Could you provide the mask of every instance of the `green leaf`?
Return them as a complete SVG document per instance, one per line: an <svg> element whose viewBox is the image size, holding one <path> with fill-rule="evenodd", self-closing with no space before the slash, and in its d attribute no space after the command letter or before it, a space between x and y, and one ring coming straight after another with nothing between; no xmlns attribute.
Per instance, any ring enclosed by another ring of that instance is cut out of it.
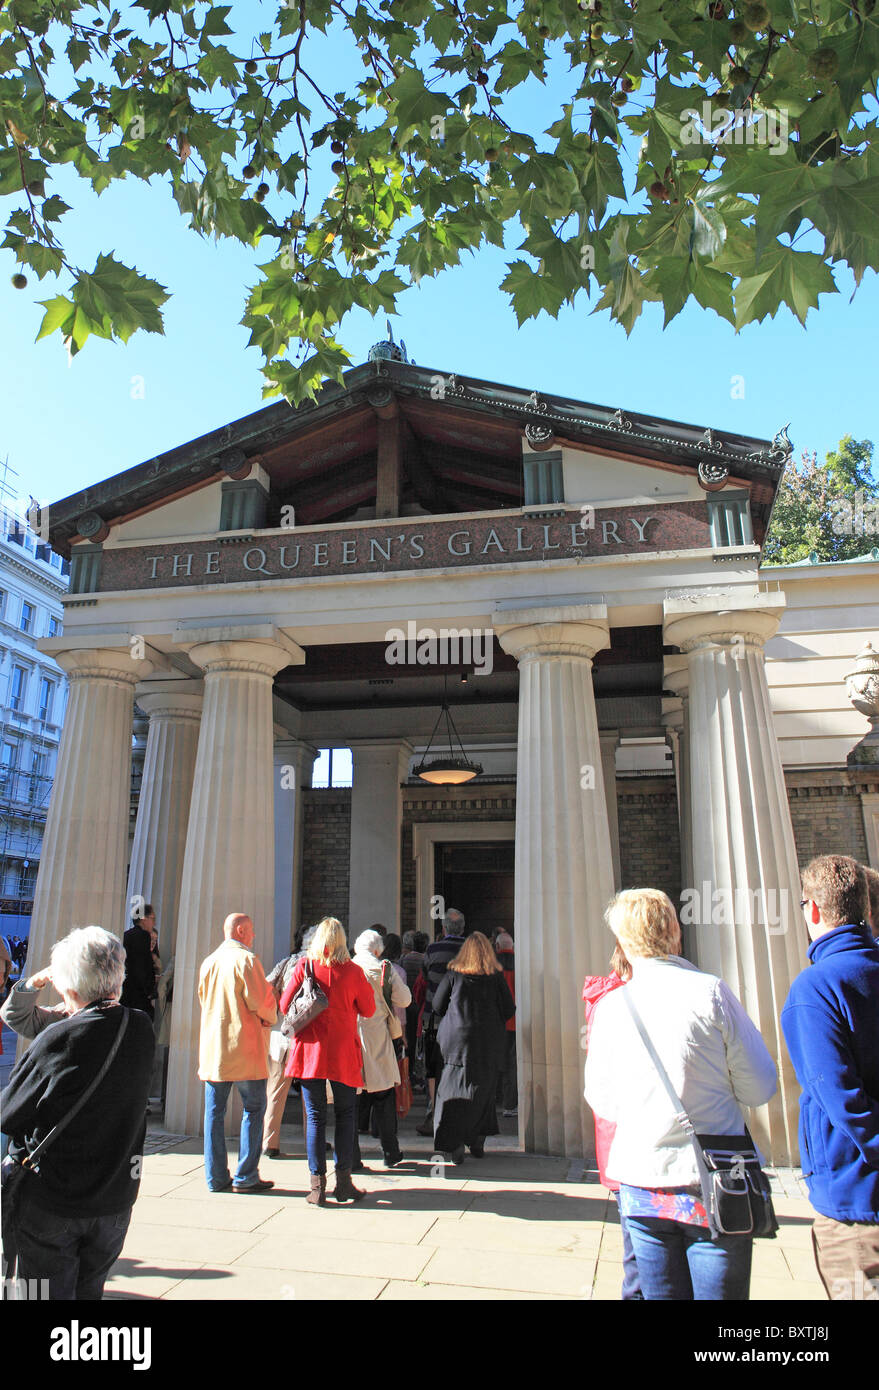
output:
<svg viewBox="0 0 879 1390"><path fill-rule="evenodd" d="M401 145L409 132L418 128L425 139L429 135L432 118L444 116L448 109L447 99L427 89L421 73L408 67L396 80L387 87L387 94L393 99L396 124L396 138Z"/></svg>
<svg viewBox="0 0 879 1390"><path fill-rule="evenodd" d="M774 244L763 253L756 273L740 278L735 290L736 322L738 329L750 322L760 322L767 316L774 317L780 306L785 303L804 325L809 308L817 307L820 292L834 292L836 288L831 272L821 257L812 253L796 251L790 247Z"/></svg>
<svg viewBox="0 0 879 1390"><path fill-rule="evenodd" d="M625 190L620 162L615 148L610 144L594 141L583 165L580 180L580 189L586 201L586 206L592 213L597 224L603 218L609 197L625 198Z"/></svg>
<svg viewBox="0 0 879 1390"><path fill-rule="evenodd" d="M566 297L564 290L553 284L550 278L535 271L525 261L517 260L510 265L508 273L500 287L508 292L520 327L528 319L536 317L543 310L555 317Z"/></svg>

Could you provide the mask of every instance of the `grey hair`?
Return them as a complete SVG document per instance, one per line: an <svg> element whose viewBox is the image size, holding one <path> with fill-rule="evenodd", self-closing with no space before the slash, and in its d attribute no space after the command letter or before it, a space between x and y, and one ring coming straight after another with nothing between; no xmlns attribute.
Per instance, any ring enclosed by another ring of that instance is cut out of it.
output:
<svg viewBox="0 0 879 1390"><path fill-rule="evenodd" d="M303 935L301 946L301 950L303 954L307 953L318 931L318 925L312 925L307 929Z"/></svg>
<svg viewBox="0 0 879 1390"><path fill-rule="evenodd" d="M408 951L413 951L415 948L415 932L411 930L404 933L402 939L402 946Z"/></svg>
<svg viewBox="0 0 879 1390"><path fill-rule="evenodd" d="M356 940L355 945L355 953L367 952L376 956L380 955L384 947L384 942L379 932L370 929L361 933Z"/></svg>
<svg viewBox="0 0 879 1390"><path fill-rule="evenodd" d="M103 999L116 999L121 994L125 973L125 950L120 938L95 925L76 929L53 946L51 953L51 968L53 983L59 992L75 993L88 1004Z"/></svg>
<svg viewBox="0 0 879 1390"><path fill-rule="evenodd" d="M458 909L450 908L443 915L443 924L444 934L449 935L462 935L465 924L465 917Z"/></svg>

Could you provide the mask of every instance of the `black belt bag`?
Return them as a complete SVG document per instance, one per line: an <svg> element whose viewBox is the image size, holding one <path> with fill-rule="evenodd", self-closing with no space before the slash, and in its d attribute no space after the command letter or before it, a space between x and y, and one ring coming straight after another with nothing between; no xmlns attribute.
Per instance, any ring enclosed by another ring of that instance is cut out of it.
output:
<svg viewBox="0 0 879 1390"><path fill-rule="evenodd" d="M626 987L623 995L642 1040L675 1108L676 1118L692 1144L696 1158L701 1190L712 1239L730 1235L739 1235L773 1239L779 1227L772 1202L770 1185L747 1127L742 1135L699 1135L675 1090L649 1037L629 991Z"/></svg>

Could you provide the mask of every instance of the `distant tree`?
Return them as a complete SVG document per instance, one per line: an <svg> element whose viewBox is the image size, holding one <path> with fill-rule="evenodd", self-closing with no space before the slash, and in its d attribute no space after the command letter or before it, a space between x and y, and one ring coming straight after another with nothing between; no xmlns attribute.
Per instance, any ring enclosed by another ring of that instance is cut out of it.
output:
<svg viewBox="0 0 879 1390"><path fill-rule="evenodd" d="M863 555L879 545L879 483L872 473L873 444L870 440L857 441L847 434L836 449L828 453L823 463L819 465L816 452L803 451L799 464L792 459L788 464L780 487L764 552L764 563L784 564L806 559L814 551L820 561L840 561Z"/></svg>

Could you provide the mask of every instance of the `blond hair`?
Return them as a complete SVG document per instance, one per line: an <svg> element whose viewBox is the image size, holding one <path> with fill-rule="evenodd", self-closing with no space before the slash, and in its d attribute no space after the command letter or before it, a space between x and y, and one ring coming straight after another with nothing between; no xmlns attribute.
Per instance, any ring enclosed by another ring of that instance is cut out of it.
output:
<svg viewBox="0 0 879 1390"><path fill-rule="evenodd" d="M660 890L645 888L625 890L617 894L606 910L605 919L628 959L657 957L662 958L678 954L681 948L680 929L675 909L669 897Z"/></svg>
<svg viewBox="0 0 879 1390"><path fill-rule="evenodd" d="M314 936L308 950L308 958L325 965L348 962L350 958L345 931L340 921L332 917L325 917L316 927Z"/></svg>
<svg viewBox="0 0 879 1390"><path fill-rule="evenodd" d="M467 938L455 957L448 965L448 969L465 975L489 975L493 973L501 972L503 968L488 938L480 932L473 932Z"/></svg>

